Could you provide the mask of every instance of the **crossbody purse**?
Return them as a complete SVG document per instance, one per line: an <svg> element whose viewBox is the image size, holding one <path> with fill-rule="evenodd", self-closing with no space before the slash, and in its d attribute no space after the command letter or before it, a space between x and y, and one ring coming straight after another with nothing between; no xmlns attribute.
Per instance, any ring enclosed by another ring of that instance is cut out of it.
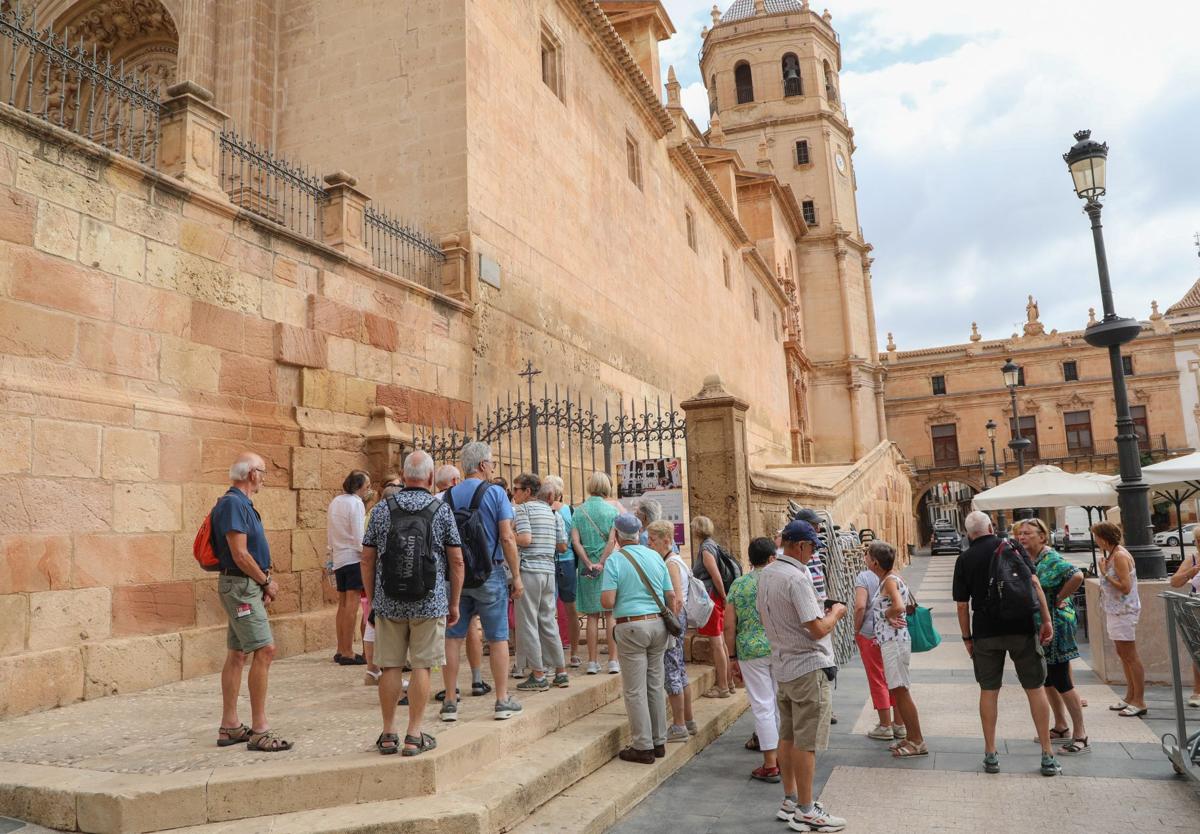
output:
<svg viewBox="0 0 1200 834"><path fill-rule="evenodd" d="M647 577L635 558L622 547L619 552L628 560L639 576L646 590L655 601L659 609L659 613L670 635L676 637L682 636L684 630L675 614L666 607L656 591L651 585Z"/></svg>

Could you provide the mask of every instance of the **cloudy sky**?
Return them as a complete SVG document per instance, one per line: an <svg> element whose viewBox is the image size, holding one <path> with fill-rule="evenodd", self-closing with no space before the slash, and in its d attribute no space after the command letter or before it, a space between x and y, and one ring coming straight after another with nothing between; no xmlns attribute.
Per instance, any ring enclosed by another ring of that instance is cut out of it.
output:
<svg viewBox="0 0 1200 834"><path fill-rule="evenodd" d="M881 348L890 330L902 349L965 341L975 320L985 338L1006 338L1024 322L1026 295L1035 295L1047 330L1083 327L1089 306L1100 306L1089 226L1061 158L1077 129L1088 128L1110 147L1105 229L1118 314L1147 317L1154 298L1165 312L1200 276L1200 261L1192 238L1200 226L1200 4L1190 0L988 3L958 0L826 0L843 47L841 89L856 136L856 164L861 225L875 247L874 288ZM707 101L696 63L701 28L710 24L711 0L663 0L679 33L663 47L663 66L673 63L684 89L683 102L698 125L707 125Z"/></svg>

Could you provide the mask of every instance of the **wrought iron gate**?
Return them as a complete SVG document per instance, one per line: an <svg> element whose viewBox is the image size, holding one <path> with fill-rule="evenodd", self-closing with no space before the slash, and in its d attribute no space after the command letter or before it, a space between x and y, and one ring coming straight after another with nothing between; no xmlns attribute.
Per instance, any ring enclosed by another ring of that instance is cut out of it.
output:
<svg viewBox="0 0 1200 834"><path fill-rule="evenodd" d="M581 392L544 384L541 398L535 397L534 377L541 374L529 361L519 375L525 379L526 392L487 403L472 427L413 425L413 447L427 451L437 463L458 463L460 449L468 442L479 440L492 444L498 474L509 482L522 471L562 476L567 500L573 504L585 497L586 478L595 470L615 476L615 462L630 453L633 458L675 457L681 455L686 423L671 397L664 410L660 397L653 404L645 397L639 409L635 399L597 402L593 397L584 397Z"/></svg>

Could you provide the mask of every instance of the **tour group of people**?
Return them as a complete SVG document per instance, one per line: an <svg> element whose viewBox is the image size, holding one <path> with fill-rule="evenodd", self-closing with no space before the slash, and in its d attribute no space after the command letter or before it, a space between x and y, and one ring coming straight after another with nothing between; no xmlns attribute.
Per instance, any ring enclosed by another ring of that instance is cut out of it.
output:
<svg viewBox="0 0 1200 834"><path fill-rule="evenodd" d="M728 699L743 684L756 728L746 747L763 755L751 777L782 784L784 798L776 816L798 831L839 831L846 825L812 796L816 754L828 746L836 665L831 636L839 620L850 613L878 722L866 735L889 743L892 757L909 758L929 755L911 688L908 614L915 601L900 572L904 564L890 543L869 542L850 605L827 597L819 517L806 510L771 537L751 540L746 555L749 571L716 541L710 518L693 517L691 565L678 553L674 527L654 500L642 500L630 513L614 499L608 474L595 472L587 482L588 498L575 508L564 502L562 479L525 473L508 485L497 478L490 445L473 441L462 448L460 466L441 466L419 449L406 456L402 473L385 479L376 502L369 474L352 470L328 508L328 566L338 595L336 664L365 666L365 683L378 686L383 729L374 743L381 754L419 755L438 745L423 723L436 669L442 670L439 719L450 723L458 719L460 662L465 648L474 696L494 694L494 718L505 721L523 711L512 691L534 693L572 685L568 669L585 666L585 674L619 673L632 737L619 759L648 765L697 732L682 640L690 625L709 643L716 682L701 696ZM1058 756L1085 754L1091 747L1069 662L1078 657L1072 596L1083 580L1081 572L1051 548L1047 526L1037 518L1018 522L1014 539L997 536L987 514L973 511L965 520L970 546L956 561L953 587L962 639L979 685L985 772L998 773L997 704L1006 658L1011 658L1033 715L1046 777L1061 773ZM223 707L217 743L270 752L290 750L293 744L271 729L266 710L267 680L275 648L265 607L277 594L265 533L252 501L267 472L261 457L245 452L230 468L231 487L211 511L214 548L221 564L218 592L229 619L228 654L221 676ZM1127 676L1125 697L1112 707L1122 716L1145 716L1144 679L1134 637L1140 606L1133 560L1121 544L1120 526L1104 521L1092 529L1104 553L1100 567L1103 610ZM238 692L248 659L251 724L238 717ZM1200 585L1200 567L1194 558L1179 569L1172 583ZM996 594L996 564L1010 569L1006 593ZM602 620L608 649L606 670L600 664L599 633ZM362 627L364 652L354 653L354 632ZM482 678L483 655L489 659L491 683Z"/></svg>

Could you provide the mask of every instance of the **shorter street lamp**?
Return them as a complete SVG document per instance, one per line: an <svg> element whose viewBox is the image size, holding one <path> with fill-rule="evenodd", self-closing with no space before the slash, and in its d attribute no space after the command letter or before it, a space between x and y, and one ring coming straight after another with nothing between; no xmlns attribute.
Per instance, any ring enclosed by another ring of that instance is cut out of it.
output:
<svg viewBox="0 0 1200 834"><path fill-rule="evenodd" d="M985 490L988 488L988 476L986 466L986 453L984 447L979 447L977 451L977 459L980 469L983 486Z"/></svg>
<svg viewBox="0 0 1200 834"><path fill-rule="evenodd" d="M985 426L986 432L991 444L993 467L991 474L996 485L999 485L1003 472L998 463L997 456L996 441L997 425L990 417ZM1003 510L997 510L997 531L1002 534L1005 532L1005 518Z"/></svg>
<svg viewBox="0 0 1200 834"><path fill-rule="evenodd" d="M1141 324L1134 319L1120 317L1115 312L1101 222L1102 205L1098 200L1106 194L1107 144L1092 139L1090 130L1074 133L1076 142L1063 157L1068 167L1077 196L1085 201L1084 212L1090 217L1104 318L1085 329L1084 339L1089 345L1108 350L1116 414L1117 443L1121 483L1116 487L1126 547L1134 559L1137 577L1147 579L1160 578L1166 575L1164 554L1153 542L1148 487L1142 478L1138 439L1131 416L1124 377L1120 346L1137 338L1141 332Z"/></svg>

